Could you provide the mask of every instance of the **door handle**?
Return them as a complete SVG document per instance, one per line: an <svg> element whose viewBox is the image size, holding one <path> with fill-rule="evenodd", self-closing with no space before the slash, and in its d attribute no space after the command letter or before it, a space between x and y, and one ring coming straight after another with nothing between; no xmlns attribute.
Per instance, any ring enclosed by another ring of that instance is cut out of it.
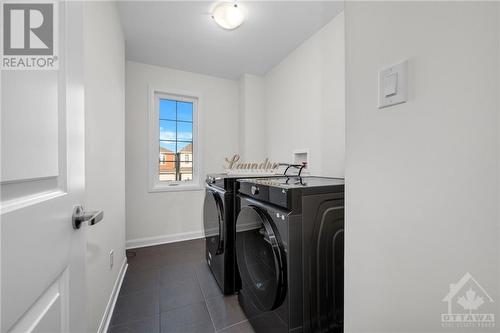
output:
<svg viewBox="0 0 500 333"><path fill-rule="evenodd" d="M88 222L88 225L91 226L99 222L103 219L104 212L102 210L98 211L84 211L83 206L81 205L75 205L74 208L72 218L72 224L74 229L79 229L82 223L84 222Z"/></svg>

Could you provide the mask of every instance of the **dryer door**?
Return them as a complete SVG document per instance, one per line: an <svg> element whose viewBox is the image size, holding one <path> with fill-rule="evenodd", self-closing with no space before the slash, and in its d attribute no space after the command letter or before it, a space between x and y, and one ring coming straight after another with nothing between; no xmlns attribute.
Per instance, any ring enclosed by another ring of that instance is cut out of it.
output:
<svg viewBox="0 0 500 333"><path fill-rule="evenodd" d="M224 249L224 208L221 196L223 194L209 188L207 188L206 191L204 206L204 225L207 247L210 253L217 255L223 253Z"/></svg>
<svg viewBox="0 0 500 333"><path fill-rule="evenodd" d="M251 298L254 305L262 311L269 311L275 309L283 303L286 295L286 257L279 236L272 220L264 210L254 206L248 206L241 209L237 219L236 230L236 247L237 261L242 283L242 290Z"/></svg>

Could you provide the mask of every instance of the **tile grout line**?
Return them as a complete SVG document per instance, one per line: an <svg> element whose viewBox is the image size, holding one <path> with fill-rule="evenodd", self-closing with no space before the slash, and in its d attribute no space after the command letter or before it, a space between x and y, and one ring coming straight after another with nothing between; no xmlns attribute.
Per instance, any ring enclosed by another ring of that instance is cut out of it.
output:
<svg viewBox="0 0 500 333"><path fill-rule="evenodd" d="M207 299L207 298L203 289L202 287L201 289L201 284L200 279L198 275L198 271L195 266L195 274L197 282L203 296L205 303Z"/></svg>
<svg viewBox="0 0 500 333"><path fill-rule="evenodd" d="M230 325L220 329L221 330L217 330L216 333L221 332L232 327L240 324L246 322L248 322L248 319L247 319L240 321L236 323Z"/></svg>
<svg viewBox="0 0 500 333"><path fill-rule="evenodd" d="M208 314L214 330L214 332L216 332L215 325L209 310L208 311L208 306L206 301L206 297L201 286L200 279L199 279L196 267L197 266L193 263L187 263L186 265L191 267L193 270L194 275L202 296L203 298L203 303ZM181 308L190 306L197 303L192 303L194 304L190 304L177 307L165 311L161 311L161 305L160 308L160 333L161 333L161 315L170 311ZM161 280L161 275L160 278L160 286L162 281Z"/></svg>
<svg viewBox="0 0 500 333"><path fill-rule="evenodd" d="M125 326L140 322L151 319L155 317L160 317L160 313L150 316L146 316L141 318L135 319L131 321L127 322L119 323L111 326L111 325L109 326L108 331L109 332L111 328L119 326Z"/></svg>
<svg viewBox="0 0 500 333"><path fill-rule="evenodd" d="M198 271L195 266L195 273L196 279L198 283L198 287L199 287L201 292L203 296L205 307L209 315L214 331L215 333L217 330L215 324L209 309L208 307L207 300L205 293L201 287L201 284L200 279L198 275Z"/></svg>
<svg viewBox="0 0 500 333"><path fill-rule="evenodd" d="M214 295L210 297L207 297L207 296L201 287L201 284L198 272L198 270L195 270L196 277L198 281L200 289L204 298L205 305L209 314L211 320L215 331L217 333L225 330L236 325L243 323L248 321L248 319L245 319L233 324L218 329L215 327L215 323L210 312L208 308L208 304L207 300L212 298L216 298L220 296L218 295ZM225 295L221 295L223 299L224 297L225 299Z"/></svg>
<svg viewBox="0 0 500 333"><path fill-rule="evenodd" d="M205 299L204 305L205 303L205 307L209 315L209 316L215 333L217 331L215 325L214 321L210 312L208 308L208 305Z"/></svg>
<svg viewBox="0 0 500 333"><path fill-rule="evenodd" d="M171 311L186 307L191 306L195 304L202 303L201 301L172 307L167 310L163 311L161 309L161 294L162 284L161 275L160 277L160 282L159 280L160 286L159 285L160 297L160 306L159 313L160 315ZM199 282L194 265L195 264L190 263L185 265L193 266L193 272L195 276L195 279L198 284L198 286L200 289L203 299L203 303L207 303L202 289Z"/></svg>

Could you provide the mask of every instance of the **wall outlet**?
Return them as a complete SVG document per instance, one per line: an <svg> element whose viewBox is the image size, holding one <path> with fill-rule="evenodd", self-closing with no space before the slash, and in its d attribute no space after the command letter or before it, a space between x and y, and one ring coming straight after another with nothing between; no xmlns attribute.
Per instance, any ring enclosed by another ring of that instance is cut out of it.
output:
<svg viewBox="0 0 500 333"><path fill-rule="evenodd" d="M112 269L114 265L114 250L111 250L109 254L109 261L110 269Z"/></svg>

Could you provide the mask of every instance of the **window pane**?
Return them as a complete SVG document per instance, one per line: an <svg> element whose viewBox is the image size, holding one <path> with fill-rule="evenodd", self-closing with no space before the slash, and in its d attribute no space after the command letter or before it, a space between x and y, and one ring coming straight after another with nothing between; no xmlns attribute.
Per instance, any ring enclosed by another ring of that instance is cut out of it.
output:
<svg viewBox="0 0 500 333"><path fill-rule="evenodd" d="M159 104L159 109L160 119L163 119L176 120L176 101L164 99L160 99Z"/></svg>
<svg viewBox="0 0 500 333"><path fill-rule="evenodd" d="M173 162L175 162L176 158L176 156L175 154L170 152L170 151L163 148L160 148L160 153L159 160L160 164L165 164Z"/></svg>
<svg viewBox="0 0 500 333"><path fill-rule="evenodd" d="M177 120L188 121L192 121L193 119L193 103L189 102L177 102Z"/></svg>
<svg viewBox="0 0 500 333"><path fill-rule="evenodd" d="M166 180L175 180L176 171L175 154L171 151L162 147L160 147L159 170L159 181Z"/></svg>
<svg viewBox="0 0 500 333"><path fill-rule="evenodd" d="M160 130L160 134L159 136L160 140L170 140L175 141L176 139L176 122L174 121L160 120L160 127L159 132Z"/></svg>
<svg viewBox="0 0 500 333"><path fill-rule="evenodd" d="M181 156L189 155L192 156L192 143L190 142L177 142L177 152L181 154Z"/></svg>
<svg viewBox="0 0 500 333"><path fill-rule="evenodd" d="M176 150L176 142L174 141L160 141L160 153L162 150L166 150L165 153L170 153L175 154Z"/></svg>
<svg viewBox="0 0 500 333"><path fill-rule="evenodd" d="M163 170L161 164L159 167L159 181L175 181L176 179L176 174L175 169Z"/></svg>
<svg viewBox="0 0 500 333"><path fill-rule="evenodd" d="M187 181L192 180L193 175L193 171L192 162L181 162L180 165L180 180L183 181Z"/></svg>
<svg viewBox="0 0 500 333"><path fill-rule="evenodd" d="M160 142L159 155L159 181L175 180L176 170L176 166L175 159L176 161L176 156L174 152L175 148L175 143L164 142Z"/></svg>
<svg viewBox="0 0 500 333"><path fill-rule="evenodd" d="M184 141L192 141L192 123L188 122L178 122L177 125L177 140Z"/></svg>

